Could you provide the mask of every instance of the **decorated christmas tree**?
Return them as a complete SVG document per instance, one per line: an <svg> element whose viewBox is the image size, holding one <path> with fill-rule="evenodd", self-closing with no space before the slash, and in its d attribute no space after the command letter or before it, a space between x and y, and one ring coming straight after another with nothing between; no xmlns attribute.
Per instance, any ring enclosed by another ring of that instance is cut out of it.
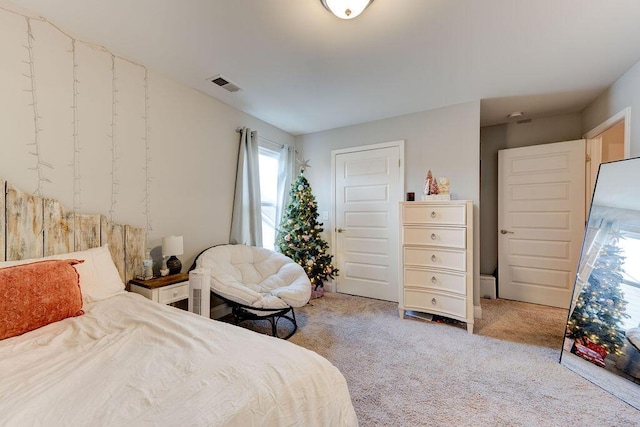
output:
<svg viewBox="0 0 640 427"><path fill-rule="evenodd" d="M621 355L625 337L621 324L623 318L629 317L625 312L627 303L621 288L624 256L616 241L602 247L590 276L579 295L575 308L568 322L568 334L577 341L586 339L595 345L605 349L607 354Z"/></svg>
<svg viewBox="0 0 640 427"><path fill-rule="evenodd" d="M300 174L292 185L289 195L291 200L286 209L276 239L276 246L280 252L289 257L304 268L315 291L323 287L324 281L335 278L339 271L332 266L332 256L328 251L328 244L321 236L323 223L317 223L317 205L309 184L304 175L304 168L301 168Z"/></svg>

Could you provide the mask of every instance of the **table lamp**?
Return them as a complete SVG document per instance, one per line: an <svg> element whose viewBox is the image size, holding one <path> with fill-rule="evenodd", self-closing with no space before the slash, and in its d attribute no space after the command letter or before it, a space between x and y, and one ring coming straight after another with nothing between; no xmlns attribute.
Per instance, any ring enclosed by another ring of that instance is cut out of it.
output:
<svg viewBox="0 0 640 427"><path fill-rule="evenodd" d="M177 274L181 272L182 266L181 261L175 256L183 254L183 236L171 236L167 237L162 237L162 252L163 256L170 256L166 263L167 267L169 270L169 274Z"/></svg>

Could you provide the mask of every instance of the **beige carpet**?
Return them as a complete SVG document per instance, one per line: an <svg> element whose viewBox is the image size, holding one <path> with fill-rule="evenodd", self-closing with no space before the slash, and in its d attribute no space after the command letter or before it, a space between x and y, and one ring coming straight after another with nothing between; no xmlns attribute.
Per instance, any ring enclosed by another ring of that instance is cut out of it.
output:
<svg viewBox="0 0 640 427"><path fill-rule="evenodd" d="M567 320L568 310L557 308L500 299L482 299L481 302L483 318L476 321L474 332L480 335L505 340L522 343L559 349L562 348L564 331Z"/></svg>
<svg viewBox="0 0 640 427"><path fill-rule="evenodd" d="M415 320L399 320L397 304L364 298L330 293L297 311L300 328L290 341L317 352L328 359L341 370L347 380L355 408L362 426L575 426L579 425L622 426L640 425L640 412L558 364L558 359L565 314L555 309L530 310L506 301L491 301L483 305L484 320L477 327L478 334L470 335L461 327ZM492 338L489 336L500 336L514 341L531 340L541 345L531 345Z"/></svg>

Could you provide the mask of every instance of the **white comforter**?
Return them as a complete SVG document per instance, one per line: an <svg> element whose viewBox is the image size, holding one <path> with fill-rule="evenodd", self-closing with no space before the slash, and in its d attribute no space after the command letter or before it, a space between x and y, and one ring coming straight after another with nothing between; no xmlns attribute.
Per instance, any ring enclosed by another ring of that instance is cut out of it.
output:
<svg viewBox="0 0 640 427"><path fill-rule="evenodd" d="M126 426L139 425L172 426L346 426L358 425L344 378L336 368L319 355L294 344L151 302L136 294L123 293L102 301L84 305L85 315L58 322L20 336L0 341L0 424L12 426Z"/></svg>

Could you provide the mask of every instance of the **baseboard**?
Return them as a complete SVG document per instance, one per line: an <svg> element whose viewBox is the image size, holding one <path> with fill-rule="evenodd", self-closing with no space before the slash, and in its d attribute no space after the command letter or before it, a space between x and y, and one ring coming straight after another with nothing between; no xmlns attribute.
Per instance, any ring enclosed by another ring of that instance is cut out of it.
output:
<svg viewBox="0 0 640 427"><path fill-rule="evenodd" d="M211 308L210 313L210 318L213 319L218 319L232 313L231 307L228 304L224 303L218 305Z"/></svg>
<svg viewBox="0 0 640 427"><path fill-rule="evenodd" d="M482 319L482 309L480 305L474 305L474 318L477 319Z"/></svg>

